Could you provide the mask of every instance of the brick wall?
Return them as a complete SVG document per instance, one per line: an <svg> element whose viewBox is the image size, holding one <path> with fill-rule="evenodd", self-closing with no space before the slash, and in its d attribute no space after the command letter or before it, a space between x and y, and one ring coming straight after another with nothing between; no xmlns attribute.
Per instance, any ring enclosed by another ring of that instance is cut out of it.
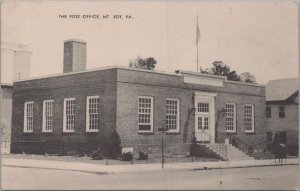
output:
<svg viewBox="0 0 300 191"><path fill-rule="evenodd" d="M173 154L185 154L188 152L184 148L188 142L189 143L192 135L194 123L194 118L190 115L188 118L188 108L193 107L192 96L193 98L193 92L180 89L155 86L150 86L138 84L131 84L119 82L117 86L117 130L122 140L122 145L125 147L134 147L136 153L140 150L149 150L150 154L160 153L161 141L161 132L158 131L158 128L162 127L162 123L165 122L166 108L165 109L166 98L175 98L180 100L180 133L165 133L164 138L166 145L166 150L171 150L167 147L172 147ZM154 110L153 119L153 133L138 133L138 96L149 96L153 97ZM143 145L150 148L141 148L141 145Z"/></svg>
<svg viewBox="0 0 300 191"><path fill-rule="evenodd" d="M73 75L67 75L55 78L47 78L36 80L21 82L16 83L13 95L13 132L12 141L45 141L50 144L61 141L66 142L88 142L100 140L109 137L112 129L115 128L116 116L116 84L113 80L113 71L101 71L87 75L85 73L76 75L77 77ZM86 133L86 96L100 95L100 129L98 133ZM64 98L70 98L73 97L76 99L75 120L75 133L63 133L63 106ZM48 100L50 99L54 100L53 107L53 113L54 117L53 124L53 133L42 133L42 122L43 100ZM24 105L25 101L34 101L34 128L33 133L23 133L24 113ZM77 147L75 143L73 147ZM16 147L11 150L17 149Z"/></svg>
<svg viewBox="0 0 300 191"><path fill-rule="evenodd" d="M117 101L117 129L122 139L122 145L125 147L134 147L135 152L142 151L147 151L151 154L160 153L161 145L161 133L158 129L165 120L165 107L166 98L176 98L180 100L180 133L167 133L164 137L166 150L167 154L182 154L184 155L188 153L188 145L191 141L192 134L195 128L195 115L189 115L189 108L192 108L194 104L193 95L195 91L218 92L215 102L216 107L215 111L225 107L225 103L236 103L237 109L237 132L233 134L225 133L225 118L220 117L219 126L219 131L216 142L224 143L225 138L232 140L235 136L244 141L244 143L257 149L261 149L266 147L265 136L265 122L264 118L265 102L265 91L264 87L232 83L228 82L222 88L192 84L184 84L181 76L167 76L163 74L140 72L136 72L124 70L118 70ZM154 103L154 128L153 133L138 133L138 96L149 96L153 97ZM245 133L243 124L244 120L244 104L254 104L255 112L255 133Z"/></svg>
<svg viewBox="0 0 300 191"><path fill-rule="evenodd" d="M224 142L224 138L229 138L238 137L248 144L257 147L264 147L265 129L264 115L265 107L265 91L264 87L241 84L228 82L224 82L224 87L219 87L195 84L188 84L183 82L183 76L177 75L168 75L160 73L115 68L111 69L87 72L83 72L59 76L19 82L15 83L15 90L13 96L13 133L12 140L17 141L42 141L51 142L59 148L59 144L54 144L55 141L73 141L82 142L78 147L82 147L86 141L90 141L99 139L103 140L109 138L111 129L116 128L121 138L123 147L134 147L134 152L143 151L151 155L160 155L161 143L161 134L158 130L165 121L166 109L166 98L175 98L180 100L180 129L179 133L166 133L164 136L166 155L187 155L192 135L195 129L195 115L188 109L194 107L194 93L198 91L209 92L216 92L217 96L215 99L215 111L224 107L227 102L234 102L237 106L237 133L233 134L224 134L225 126L224 118L220 118L219 125L219 133L217 137L217 142ZM138 133L138 96L149 96L153 97L154 107L154 129L152 133ZM86 96L91 96L94 95L100 95L100 133L85 133L85 118ZM76 112L75 133L62 133L63 119L63 98L76 97ZM47 99L54 99L54 128L53 133L42 133L42 102ZM31 134L23 134L24 101L34 101L34 132ZM245 133L243 127L243 118L244 104L255 104L255 132L250 134Z"/></svg>
<svg viewBox="0 0 300 191"><path fill-rule="evenodd" d="M225 143L224 142L227 137L232 144L232 139L237 138L243 141L245 143L240 143L242 147L248 147L250 146L256 149L266 149L266 135L265 112L265 98L260 96L251 96L235 94L230 94L220 93L216 99L216 107L219 109L224 108L226 103L236 103L236 133L226 133L226 128L225 117L220 117L219 124L217 141ZM254 104L254 133L246 133L244 127L244 108L245 104ZM246 152L247 148L244 148Z"/></svg>

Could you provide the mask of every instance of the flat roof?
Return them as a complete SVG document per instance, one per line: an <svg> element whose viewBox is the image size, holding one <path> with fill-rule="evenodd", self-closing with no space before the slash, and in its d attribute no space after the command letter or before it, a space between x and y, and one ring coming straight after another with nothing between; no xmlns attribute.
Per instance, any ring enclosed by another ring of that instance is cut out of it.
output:
<svg viewBox="0 0 300 191"><path fill-rule="evenodd" d="M227 82L237 84L252 86L265 87L264 85L251 83L238 82L234 81L227 80L227 78L223 76L212 75L199 73L190 71L185 71L177 70L175 70L180 72L178 73L174 72L174 73L162 71L152 70L148 70L136 68L127 67L125 66L114 65L114 66L103 67L99 68L88 69L83 71L79 71L66 73L57 74L42 76L40 77L26 78L18 80L13 81L16 82L20 82L34 80L49 78L56 77L72 75L84 73L99 71L111 69L119 69L135 71L150 73L160 74L165 75L178 76L182 76L185 74L191 74L199 76L214 78L222 79Z"/></svg>

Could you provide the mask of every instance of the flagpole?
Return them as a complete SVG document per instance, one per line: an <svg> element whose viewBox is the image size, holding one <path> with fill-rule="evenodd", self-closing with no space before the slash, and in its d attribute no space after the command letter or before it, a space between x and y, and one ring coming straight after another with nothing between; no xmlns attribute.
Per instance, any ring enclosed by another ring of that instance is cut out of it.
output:
<svg viewBox="0 0 300 191"><path fill-rule="evenodd" d="M199 71L198 60L198 39L197 42L197 73ZM199 26L198 25L198 14L197 17L197 30ZM198 37L197 36L197 38L198 38Z"/></svg>

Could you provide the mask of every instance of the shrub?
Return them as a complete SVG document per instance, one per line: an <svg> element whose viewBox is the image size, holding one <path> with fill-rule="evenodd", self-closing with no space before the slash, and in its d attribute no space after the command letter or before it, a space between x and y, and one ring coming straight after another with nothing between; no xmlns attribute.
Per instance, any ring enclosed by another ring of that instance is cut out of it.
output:
<svg viewBox="0 0 300 191"><path fill-rule="evenodd" d="M254 150L252 146L249 146L248 149L248 153L250 156L253 155Z"/></svg>
<svg viewBox="0 0 300 191"><path fill-rule="evenodd" d="M197 140L195 136L195 133L193 133L193 136L191 141L190 150L190 155L191 157L195 157L198 156L199 152L198 154L198 149Z"/></svg>
<svg viewBox="0 0 300 191"><path fill-rule="evenodd" d="M132 161L133 158L133 154L130 152L125 152L127 153L122 153L122 161Z"/></svg>
<svg viewBox="0 0 300 191"><path fill-rule="evenodd" d="M113 159L119 159L121 155L122 150L120 137L119 136L117 132L115 131L117 130L113 130L110 138L109 151L109 157Z"/></svg>
<svg viewBox="0 0 300 191"><path fill-rule="evenodd" d="M146 154L140 151L139 154L139 156L138 160L147 160L148 158L148 154Z"/></svg>
<svg viewBox="0 0 300 191"><path fill-rule="evenodd" d="M102 160L103 158L103 154L100 148L98 148L98 149L92 152L91 157L93 160Z"/></svg>

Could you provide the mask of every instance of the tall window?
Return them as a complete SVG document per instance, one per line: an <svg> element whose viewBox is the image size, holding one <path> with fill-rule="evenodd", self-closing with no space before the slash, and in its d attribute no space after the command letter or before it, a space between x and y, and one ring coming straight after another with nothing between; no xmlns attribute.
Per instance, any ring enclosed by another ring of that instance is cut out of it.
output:
<svg viewBox="0 0 300 191"><path fill-rule="evenodd" d="M236 105L233 103L226 103L226 132L236 132Z"/></svg>
<svg viewBox="0 0 300 191"><path fill-rule="evenodd" d="M167 99L166 102L166 128L167 128L169 132L179 132L179 100L177 99Z"/></svg>
<svg viewBox="0 0 300 191"><path fill-rule="evenodd" d="M283 106L279 106L279 118L285 118L285 107Z"/></svg>
<svg viewBox="0 0 300 191"><path fill-rule="evenodd" d="M29 133L33 132L33 118L34 120L33 110L34 102L25 102L24 107L24 133Z"/></svg>
<svg viewBox="0 0 300 191"><path fill-rule="evenodd" d="M86 112L86 131L89 132L98 132L99 130L99 96L89 96L87 97Z"/></svg>
<svg viewBox="0 0 300 191"><path fill-rule="evenodd" d="M268 106L266 108L266 118L271 118L272 116L271 108L272 107Z"/></svg>
<svg viewBox="0 0 300 191"><path fill-rule="evenodd" d="M244 110L244 122L245 132L254 132L254 105L248 104L246 104Z"/></svg>
<svg viewBox="0 0 300 191"><path fill-rule="evenodd" d="M63 132L74 132L75 120L75 98L65 98L64 101L64 119Z"/></svg>
<svg viewBox="0 0 300 191"><path fill-rule="evenodd" d="M139 129L137 130L140 132L153 132L153 99L152 97L140 96L138 102L138 115L139 119L138 124Z"/></svg>
<svg viewBox="0 0 300 191"><path fill-rule="evenodd" d="M53 130L53 100L44 100L43 103L43 122L42 131L45 132L52 132Z"/></svg>

